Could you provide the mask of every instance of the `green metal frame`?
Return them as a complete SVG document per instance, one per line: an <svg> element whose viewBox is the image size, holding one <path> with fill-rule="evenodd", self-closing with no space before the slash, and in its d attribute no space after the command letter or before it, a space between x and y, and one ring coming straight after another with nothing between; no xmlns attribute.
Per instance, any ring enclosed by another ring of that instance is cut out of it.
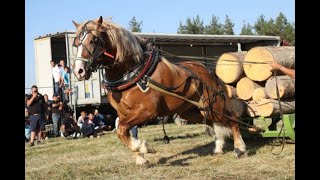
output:
<svg viewBox="0 0 320 180"><path fill-rule="evenodd" d="M291 114L284 114L282 120L284 124L284 128L283 128L279 137L283 137L284 134L286 136L284 137L289 137L290 139L295 140L295 132L294 128L295 122L295 113ZM279 133L280 133L280 129L278 130L269 130L269 127L266 121L265 122L265 117L261 117L263 116L257 118L260 120L265 123L263 123L263 129L266 131L259 133L264 137L278 137Z"/></svg>

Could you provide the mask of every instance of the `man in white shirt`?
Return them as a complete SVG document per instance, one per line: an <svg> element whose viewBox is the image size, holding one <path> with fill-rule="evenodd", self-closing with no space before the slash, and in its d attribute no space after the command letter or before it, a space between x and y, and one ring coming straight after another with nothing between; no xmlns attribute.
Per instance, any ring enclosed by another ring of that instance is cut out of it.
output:
<svg viewBox="0 0 320 180"><path fill-rule="evenodd" d="M61 89L62 75L62 71L60 69L61 65L59 64L54 64L56 63L52 60L50 63L52 68L51 71L52 71L52 75L54 80L54 91L55 91L54 93L60 96L61 96Z"/></svg>

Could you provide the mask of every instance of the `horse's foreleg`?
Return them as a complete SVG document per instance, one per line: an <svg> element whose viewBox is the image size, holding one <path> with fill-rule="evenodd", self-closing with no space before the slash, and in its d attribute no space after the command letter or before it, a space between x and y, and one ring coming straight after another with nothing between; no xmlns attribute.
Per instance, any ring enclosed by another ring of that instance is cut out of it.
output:
<svg viewBox="0 0 320 180"><path fill-rule="evenodd" d="M139 165L144 165L148 164L148 161L144 158L144 154L147 153L155 153L156 151L144 140L137 139L132 137L131 136L129 132L131 126L124 122L120 122L118 127L117 130L117 134L120 140L128 147L133 151L136 158L136 164Z"/></svg>

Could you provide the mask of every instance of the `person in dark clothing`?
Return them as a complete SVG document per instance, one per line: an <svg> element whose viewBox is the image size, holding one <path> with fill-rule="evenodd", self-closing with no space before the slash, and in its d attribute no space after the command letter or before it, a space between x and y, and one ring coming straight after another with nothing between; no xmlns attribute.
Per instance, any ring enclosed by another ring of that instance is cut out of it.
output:
<svg viewBox="0 0 320 180"><path fill-rule="evenodd" d="M33 85L31 88L32 92L28 97L27 104L29 115L29 119L31 134L30 142L29 146L34 146L34 142L36 134L37 132L38 136L38 144L40 144L42 140L42 133L41 129L43 129L45 124L45 102L44 98L38 91L38 89L36 85Z"/></svg>
<svg viewBox="0 0 320 180"><path fill-rule="evenodd" d="M45 110L47 115L46 118L46 124L48 124L52 123L52 101L48 99L48 95L46 94L42 95L44 96L45 104Z"/></svg>
<svg viewBox="0 0 320 180"><path fill-rule="evenodd" d="M97 136L97 134L94 128L95 128L93 123L89 123L89 121L88 117L85 117L84 122L82 124L81 133L82 131L83 137L90 137L91 135L95 137Z"/></svg>
<svg viewBox="0 0 320 180"><path fill-rule="evenodd" d="M52 105L52 118L54 130L53 130L55 138L56 137L60 136L59 135L59 121L61 118L62 102L60 101L59 100L56 94L54 94L52 100L53 98Z"/></svg>
<svg viewBox="0 0 320 180"><path fill-rule="evenodd" d="M65 114L64 120L62 125L64 126L64 130L63 134L65 138L66 137L72 135L74 132L75 134L74 138L77 138L77 134L80 133L80 128L77 124L72 118L72 116L69 112Z"/></svg>
<svg viewBox="0 0 320 180"><path fill-rule="evenodd" d="M94 128L97 133L100 132L102 132L105 127L104 123L102 122L100 118L94 118L94 115L91 113L90 112L88 116L89 120L89 124L91 121L94 125Z"/></svg>
<svg viewBox="0 0 320 180"><path fill-rule="evenodd" d="M99 109L95 109L94 112L94 120L96 118L100 119L101 123L102 121L106 126L106 122L107 124L105 117L97 110Z"/></svg>

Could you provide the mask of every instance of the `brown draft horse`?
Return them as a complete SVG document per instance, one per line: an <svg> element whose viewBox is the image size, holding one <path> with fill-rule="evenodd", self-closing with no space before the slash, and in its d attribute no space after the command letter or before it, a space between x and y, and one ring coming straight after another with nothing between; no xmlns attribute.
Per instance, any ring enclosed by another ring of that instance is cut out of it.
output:
<svg viewBox="0 0 320 180"><path fill-rule="evenodd" d="M136 164L141 165L148 165L148 161L144 157L144 153L156 153L150 144L143 140L131 137L129 131L131 127L145 122L154 118L177 113L183 118L192 123L201 123L206 122L206 124L213 127L216 134L214 153L223 153L223 147L225 143L225 137L233 135L235 151L237 157L242 157L247 155L246 150L246 146L241 136L238 123L236 121L232 121L230 117L235 118L233 113L230 109L230 100L224 91L225 85L217 78L209 73L206 67L200 63L195 61L182 62L178 64L173 64L158 54L156 48L147 48L145 42L131 32L110 21L104 21L101 17L96 20L91 20L79 25L73 21L77 29L74 45L77 47L77 56L74 61L73 68L75 76L80 80L86 79L90 78L92 72L98 68L105 69L106 80L103 81L108 91L108 99L111 104L117 111L119 118L119 123L117 131L117 135L124 144L134 152L136 159ZM182 99L147 87L143 88L137 86L138 82L142 82L146 76L154 82L166 87L176 87L170 90L180 96L189 100L202 104L204 108L200 108ZM147 72L150 68L154 69L151 73Z"/></svg>

